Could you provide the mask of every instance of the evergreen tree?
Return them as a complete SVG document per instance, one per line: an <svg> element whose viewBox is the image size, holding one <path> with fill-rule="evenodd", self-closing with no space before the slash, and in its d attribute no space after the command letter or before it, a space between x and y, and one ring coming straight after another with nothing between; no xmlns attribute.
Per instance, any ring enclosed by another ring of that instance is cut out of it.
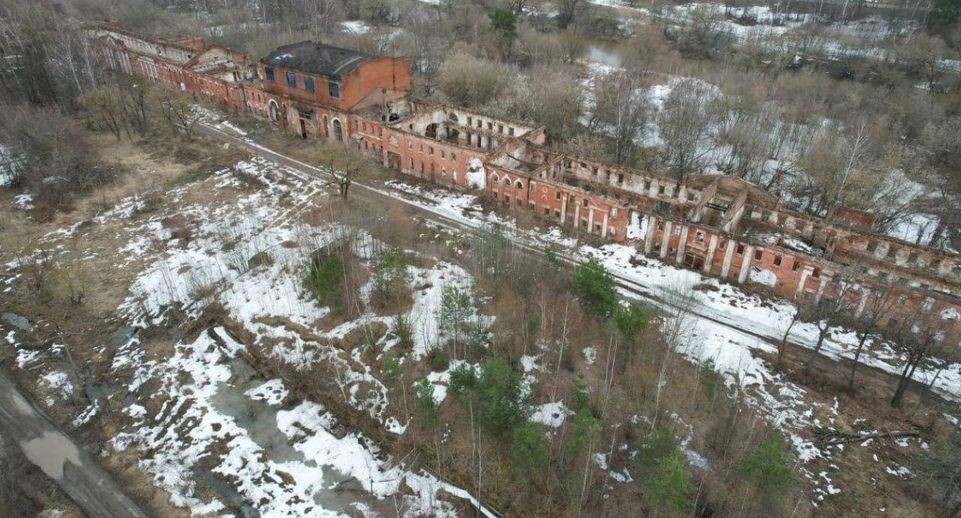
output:
<svg viewBox="0 0 961 518"><path fill-rule="evenodd" d="M344 267L343 261L335 254L331 253L323 256L312 258L308 266L306 285L321 303L336 309L341 300L341 291L343 287Z"/></svg>
<svg viewBox="0 0 961 518"><path fill-rule="evenodd" d="M461 363L451 370L448 388L449 392L456 396L461 396L467 394L475 388L478 382L477 375L473 367L463 363Z"/></svg>
<svg viewBox="0 0 961 518"><path fill-rule="evenodd" d="M648 315L638 306L631 303L626 305L617 305L614 314L614 323L621 335L627 340L631 340L639 331L645 327L648 321Z"/></svg>
<svg viewBox="0 0 961 518"><path fill-rule="evenodd" d="M372 273L375 289L379 297L386 301L390 299L392 287L397 280L407 280L408 277L406 260L401 252L395 248L389 248L380 252L376 258Z"/></svg>
<svg viewBox="0 0 961 518"><path fill-rule="evenodd" d="M512 436L512 441L510 454L513 466L519 477L531 480L538 476L547 467L549 454L549 447L544 433L535 425L530 422L526 422L514 429Z"/></svg>
<svg viewBox="0 0 961 518"><path fill-rule="evenodd" d="M382 362L381 372L383 377L384 384L389 388L393 388L400 379L403 373L400 363L396 358L390 355L385 355Z"/></svg>
<svg viewBox="0 0 961 518"><path fill-rule="evenodd" d="M933 13L930 19L932 25L939 26L947 26L956 23L961 17L961 0L935 0Z"/></svg>
<svg viewBox="0 0 961 518"><path fill-rule="evenodd" d="M677 441L670 429L664 426L660 426L648 433L642 442L634 461L638 479L645 479L653 476L660 462L664 459L672 455L678 448Z"/></svg>
<svg viewBox="0 0 961 518"><path fill-rule="evenodd" d="M586 262L579 265L572 279L572 291L582 300L589 311L603 318L610 317L615 310L617 305L616 285L613 277L597 259L593 257Z"/></svg>
<svg viewBox="0 0 961 518"><path fill-rule="evenodd" d="M569 409L574 413L568 433L565 445L565 449L570 459L574 459L582 452L594 433L600 431L600 421L594 417L590 404L589 395L583 381L579 379L575 381Z"/></svg>
<svg viewBox="0 0 961 518"><path fill-rule="evenodd" d="M646 494L653 507L674 515L684 515L689 511L691 500L691 495L696 491L690 479L690 472L679 450L675 448L671 453L658 461L652 476L646 480Z"/></svg>
<svg viewBox="0 0 961 518"><path fill-rule="evenodd" d="M400 346L406 349L409 349L413 347L413 331L408 317L402 313L394 316L392 323L392 333L397 336Z"/></svg>
<svg viewBox="0 0 961 518"><path fill-rule="evenodd" d="M590 441L593 435L600 431L601 425L600 420L593 415L589 407L584 407L576 412L572 419L565 446L565 449L570 460L572 460L582 453Z"/></svg>
<svg viewBox="0 0 961 518"><path fill-rule="evenodd" d="M759 490L766 501L770 505L777 505L781 503L792 485L794 480L790 461L777 437L771 436L760 443L744 458L741 464L741 475Z"/></svg>
<svg viewBox="0 0 961 518"><path fill-rule="evenodd" d="M496 33L505 38L512 38L516 36L516 17L509 10L503 9L495 9L489 13L489 18L491 30Z"/></svg>
<svg viewBox="0 0 961 518"><path fill-rule="evenodd" d="M425 377L414 384L415 394L415 403L416 413L421 424L428 428L434 429L437 426L439 406L433 396L434 390L433 386Z"/></svg>
<svg viewBox="0 0 961 518"><path fill-rule="evenodd" d="M468 324L472 314L471 298L468 292L453 285L446 285L442 291L441 305L437 314L439 330L451 338L452 359L457 357L457 347Z"/></svg>
<svg viewBox="0 0 961 518"><path fill-rule="evenodd" d="M507 437L515 427L525 423L531 411L528 398L522 389L522 378L503 360L499 358L494 358L485 365L482 373L477 383L477 392L480 405L479 416L481 425L491 434L502 438Z"/></svg>

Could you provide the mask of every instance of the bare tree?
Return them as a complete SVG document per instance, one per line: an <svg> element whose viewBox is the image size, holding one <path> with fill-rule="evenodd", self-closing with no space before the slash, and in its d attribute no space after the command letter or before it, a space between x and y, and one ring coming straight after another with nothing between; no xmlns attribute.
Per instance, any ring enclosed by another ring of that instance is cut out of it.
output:
<svg viewBox="0 0 961 518"><path fill-rule="evenodd" d="M820 352L831 328L843 322L845 317L853 310L849 296L856 291L856 285L839 273L834 275L833 280L837 288L832 297L822 297L817 301L802 306L801 311L805 320L813 321L818 330L818 336L815 346L811 351L805 361L805 369L809 369L814 359Z"/></svg>
<svg viewBox="0 0 961 518"><path fill-rule="evenodd" d="M559 29L567 29L569 25L573 22L580 7L581 0L559 0L556 6L558 10L558 14L556 18Z"/></svg>
<svg viewBox="0 0 961 518"><path fill-rule="evenodd" d="M780 123L777 111L765 106L756 106L763 101L745 99L747 95L724 97L719 104L720 123L718 133L718 143L730 149L724 169L728 172L753 183L761 184L765 181L764 174L768 159L775 154L776 141L771 137L778 134L776 130Z"/></svg>
<svg viewBox="0 0 961 518"><path fill-rule="evenodd" d="M848 133L837 127L823 127L799 160L799 165L804 174L798 176L792 189L796 197L806 199L803 211L817 215L824 215L839 205L874 205L874 196L880 188L882 179L877 177L885 173L876 153L877 149L871 138L871 130L865 121L859 121Z"/></svg>
<svg viewBox="0 0 961 518"><path fill-rule="evenodd" d="M675 42L676 47L683 55L703 59L712 59L721 55L731 47L736 40L732 33L717 18L709 7L699 6L692 10L687 18L679 28L673 29L669 35Z"/></svg>
<svg viewBox="0 0 961 518"><path fill-rule="evenodd" d="M158 89L157 92L156 104L159 108L162 117L175 132L182 133L185 138L189 141L193 139L195 128L202 118L200 112L184 97L176 93L163 89Z"/></svg>
<svg viewBox="0 0 961 518"><path fill-rule="evenodd" d="M51 13L43 3L26 0L12 0L4 5L4 12L0 19L0 45L7 65L18 70L17 74L1 73L0 83L9 99L22 99L34 104L45 105L56 103L58 99L57 85L48 66L52 33L48 29L52 22Z"/></svg>
<svg viewBox="0 0 961 518"><path fill-rule="evenodd" d="M423 89L426 94L432 94L436 91L438 78L442 65L445 61L446 51L450 49L444 31L437 30L438 25L442 23L442 18L438 10L427 9L418 7L404 14L401 20L401 24L406 30L402 36L401 45L409 48L408 54L411 59L411 63L418 76L423 82Z"/></svg>
<svg viewBox="0 0 961 518"><path fill-rule="evenodd" d="M522 92L509 102L504 108L504 115L523 118L545 127L548 134L554 141L562 141L575 134L580 129L579 122L583 107L583 90L574 78L564 70L558 70L551 67L534 67L530 71L522 87Z"/></svg>
<svg viewBox="0 0 961 518"><path fill-rule="evenodd" d="M115 89L100 88L81 98L81 106L86 114L86 119L91 126L108 131L114 135L119 142L125 129L129 137L129 130L126 124L123 101Z"/></svg>
<svg viewBox="0 0 961 518"><path fill-rule="evenodd" d="M457 52L450 55L444 62L440 70L440 88L452 102L470 107L481 106L491 101L507 87L511 78L515 76L515 72L511 67L492 61L477 58L469 54Z"/></svg>
<svg viewBox="0 0 961 518"><path fill-rule="evenodd" d="M65 207L76 194L86 192L110 178L111 172L96 161L96 152L91 146L86 134L76 121L61 114L58 110L23 105L15 108L8 108L0 120L0 139L8 149L9 155L17 157L17 179L21 187L29 191L37 208L59 209Z"/></svg>
<svg viewBox="0 0 961 518"><path fill-rule="evenodd" d="M636 142L647 122L650 111L650 104L641 87L641 73L621 70L598 77L595 81L595 104L589 126L592 132L600 132L610 135L612 144L611 156L616 163L623 164L629 161L637 147Z"/></svg>
<svg viewBox="0 0 961 518"><path fill-rule="evenodd" d="M349 190L355 180L364 175L371 166L370 160L355 150L337 145L323 144L316 150L323 166L319 168L326 180L337 187L339 195L345 202L348 198Z"/></svg>
<svg viewBox="0 0 961 518"><path fill-rule="evenodd" d="M947 53L947 48L944 41L939 37L921 33L913 36L895 48L895 59L906 68L909 75L924 80L929 91L935 91L941 78L945 75L946 71L944 59Z"/></svg>
<svg viewBox="0 0 961 518"><path fill-rule="evenodd" d="M940 246L949 243L957 247L961 244L961 212L957 205L957 197L961 190L961 175L957 174L961 167L961 116L952 116L939 123L928 123L922 132L920 153L926 168L933 173L930 181L937 196L933 197L930 209L938 218L938 226L932 234L931 246Z"/></svg>
<svg viewBox="0 0 961 518"><path fill-rule="evenodd" d="M651 430L654 430L659 412L662 390L667 383L668 370L675 354L686 339L686 333L694 322L693 311L697 303L693 289L686 286L679 285L668 288L665 299L668 305L662 328L666 349L661 359L655 394L655 406L651 423Z"/></svg>
<svg viewBox="0 0 961 518"><path fill-rule="evenodd" d="M663 109L658 120L662 138L665 144L667 160L675 177L681 181L687 174L698 171L701 167L704 157L713 149L712 136L712 128L716 119L713 100L715 96L714 87L702 81L691 79L685 79L677 82L673 87L664 102Z"/></svg>
<svg viewBox="0 0 961 518"><path fill-rule="evenodd" d="M897 305L904 302L903 298L896 295L889 285L882 284L867 287L862 300L859 304L860 310L860 316L852 319L852 326L856 331L858 338L858 342L856 346L848 381L848 389L850 390L854 388L856 370L865 344L868 338L876 334L880 329L882 320L886 318Z"/></svg>
<svg viewBox="0 0 961 518"><path fill-rule="evenodd" d="M520 16L523 12L527 4L527 0L507 0L506 3L508 8L514 16Z"/></svg>
<svg viewBox="0 0 961 518"><path fill-rule="evenodd" d="M850 181L852 176L861 165L866 161L868 152L871 145L866 129L867 125L863 120L856 125L856 129L853 134L842 140L842 151L845 158L834 187L831 208L838 206L840 204L842 196Z"/></svg>
<svg viewBox="0 0 961 518"><path fill-rule="evenodd" d="M789 337L791 332L795 326L802 319L802 312L801 308L795 308L780 340L777 345L776 371L781 371L783 367L783 359L785 355Z"/></svg>
<svg viewBox="0 0 961 518"><path fill-rule="evenodd" d="M896 389L890 403L895 407L900 406L906 392L913 380L917 368L922 365L937 351L942 348L946 350L956 350L961 344L961 335L958 331L954 321L946 318L941 312L932 310L931 306L934 301L928 301L917 308L899 327L896 334L897 341L905 355L905 361L901 368Z"/></svg>
<svg viewBox="0 0 961 518"><path fill-rule="evenodd" d="M572 30L565 30L560 35L560 44L563 50L565 57L567 63L572 63L582 55L587 47L587 44L584 38L579 34Z"/></svg>

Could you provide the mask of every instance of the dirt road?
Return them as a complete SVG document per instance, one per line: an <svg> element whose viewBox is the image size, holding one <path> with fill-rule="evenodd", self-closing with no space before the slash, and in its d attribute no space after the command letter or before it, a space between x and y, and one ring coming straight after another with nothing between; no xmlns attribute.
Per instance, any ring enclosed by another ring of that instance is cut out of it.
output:
<svg viewBox="0 0 961 518"><path fill-rule="evenodd" d="M19 445L27 458L58 484L87 515L93 518L138 518L147 516L130 498L125 495L115 480L86 452L59 430L55 424L22 393L6 372L0 370L0 427L6 436Z"/></svg>

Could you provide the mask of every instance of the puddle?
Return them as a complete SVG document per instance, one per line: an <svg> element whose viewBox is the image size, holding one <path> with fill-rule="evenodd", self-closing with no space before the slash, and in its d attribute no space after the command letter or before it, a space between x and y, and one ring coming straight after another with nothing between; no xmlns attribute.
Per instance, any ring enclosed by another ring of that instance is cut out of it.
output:
<svg viewBox="0 0 961 518"><path fill-rule="evenodd" d="M260 512L248 503L240 493L229 483L209 472L204 472L201 477L211 488L226 500L229 505L239 512L242 518L260 518Z"/></svg>
<svg viewBox="0 0 961 518"><path fill-rule="evenodd" d="M369 493L357 479L345 477L333 469L322 467L325 481L330 481L331 485L324 491L317 492L314 496L314 502L323 508L341 512L356 511L354 504L361 504L378 515L389 516L396 513L396 509L389 505L386 500L378 500Z"/></svg>
<svg viewBox="0 0 961 518"><path fill-rule="evenodd" d="M591 42L588 46L584 56L586 60L599 63L617 68L622 67L623 61L616 45L608 42L598 42Z"/></svg>
<svg viewBox="0 0 961 518"><path fill-rule="evenodd" d="M64 464L68 461L78 467L82 467L77 448L62 433L47 431L41 437L21 442L20 446L28 460L39 467L46 475L56 480L62 480Z"/></svg>
<svg viewBox="0 0 961 518"><path fill-rule="evenodd" d="M0 315L0 320L1 320L22 331L33 332L33 327L26 318L13 313L6 312L1 314Z"/></svg>
<svg viewBox="0 0 961 518"><path fill-rule="evenodd" d="M239 358L229 362L233 376L230 383L220 383L210 402L217 411L234 419L237 425L245 429L251 439L264 449L268 461L279 464L278 468L284 469L283 463L301 463L313 467L320 467L323 476L324 488L313 495L314 502L325 510L354 515L360 510L355 504L379 514L390 515L395 512L388 499L379 500L368 492L358 480L344 475L329 467L317 464L316 459L308 459L291 445L288 438L277 426L277 413L286 408L279 405L270 406L261 400L255 400L245 395L246 391L261 385L267 381L244 360ZM259 517L258 513L231 484L214 476L202 476L204 480L245 518Z"/></svg>
<svg viewBox="0 0 961 518"><path fill-rule="evenodd" d="M245 429L252 440L269 453L272 460L279 462L304 461L303 455L295 450L290 446L287 436L280 431L277 426L277 413L280 407L272 407L261 401L255 401L243 394L249 387L239 387L222 383L218 385L216 394L212 397L211 402L217 411L233 418L237 425Z"/></svg>

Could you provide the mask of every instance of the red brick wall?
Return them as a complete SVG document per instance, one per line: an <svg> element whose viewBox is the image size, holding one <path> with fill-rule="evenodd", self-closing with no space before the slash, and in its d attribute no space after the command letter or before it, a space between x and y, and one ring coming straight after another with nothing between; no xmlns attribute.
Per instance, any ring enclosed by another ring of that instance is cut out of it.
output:
<svg viewBox="0 0 961 518"><path fill-rule="evenodd" d="M259 64L259 71L265 90L308 103L318 103L334 107L341 110L347 110L369 95L373 91L379 88L406 91L410 90L409 64L406 59L386 57L380 57L364 62L340 80L340 98L333 98L329 96L328 78L313 74L306 74L292 69L296 77L296 88L289 87L287 81L287 68L274 66L274 80L268 82L264 63ZM314 77L315 93L310 93L305 90L305 77Z"/></svg>
<svg viewBox="0 0 961 518"><path fill-rule="evenodd" d="M567 197L573 196L573 202L567 203L564 225L571 227L575 226L582 231L600 236L605 235L604 217L607 216L606 234L608 238L617 241L624 240L630 219L629 210L619 207L598 196L592 196L573 187L530 178L487 164L487 189L488 195L506 207L530 211L538 217L561 224L561 212L564 208L563 200ZM579 207L580 213L575 225ZM590 215L593 211L593 222Z"/></svg>
<svg viewBox="0 0 961 518"><path fill-rule="evenodd" d="M434 182L456 188L467 189L466 176L471 159L485 160L486 155L473 149L463 148L453 144L415 135L385 127L380 142L385 152L392 152L400 156L400 171Z"/></svg>

